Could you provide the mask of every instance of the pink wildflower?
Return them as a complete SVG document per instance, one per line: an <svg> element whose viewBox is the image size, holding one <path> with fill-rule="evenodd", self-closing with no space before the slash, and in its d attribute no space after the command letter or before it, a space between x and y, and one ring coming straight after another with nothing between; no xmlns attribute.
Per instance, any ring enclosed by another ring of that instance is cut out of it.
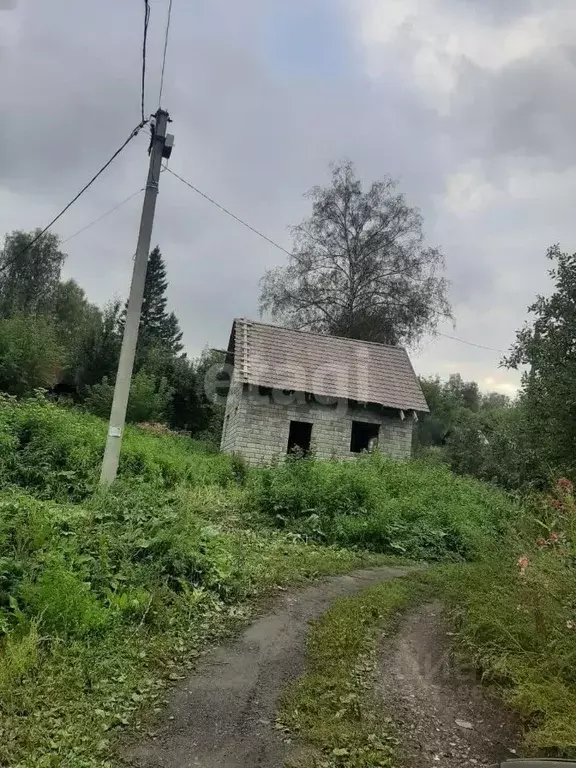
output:
<svg viewBox="0 0 576 768"><path fill-rule="evenodd" d="M518 567L519 566L521 574L524 574L529 564L529 560L527 556L523 555L524 556L521 556L517 562Z"/></svg>
<svg viewBox="0 0 576 768"><path fill-rule="evenodd" d="M551 544L555 544L563 537L563 533L556 533L554 532L549 535L548 542Z"/></svg>
<svg viewBox="0 0 576 768"><path fill-rule="evenodd" d="M562 490L567 493L572 493L573 489L573 483L569 479L565 478L560 478L557 483L558 488Z"/></svg>
<svg viewBox="0 0 576 768"><path fill-rule="evenodd" d="M536 546L539 548L543 548L547 546L547 541L543 538L538 538L536 541Z"/></svg>

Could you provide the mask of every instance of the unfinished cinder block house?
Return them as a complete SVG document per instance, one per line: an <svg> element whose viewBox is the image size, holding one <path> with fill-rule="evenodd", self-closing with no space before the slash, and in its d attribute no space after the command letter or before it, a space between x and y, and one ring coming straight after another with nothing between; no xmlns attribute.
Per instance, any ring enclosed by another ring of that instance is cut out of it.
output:
<svg viewBox="0 0 576 768"><path fill-rule="evenodd" d="M318 458L352 458L377 446L382 453L401 459L410 457L413 426L420 413L428 411L428 407L406 351L398 347L286 329L245 319L235 319L230 337L227 362L233 367L226 405L221 448L223 452L241 454L250 465L266 464L291 452L313 451Z"/></svg>

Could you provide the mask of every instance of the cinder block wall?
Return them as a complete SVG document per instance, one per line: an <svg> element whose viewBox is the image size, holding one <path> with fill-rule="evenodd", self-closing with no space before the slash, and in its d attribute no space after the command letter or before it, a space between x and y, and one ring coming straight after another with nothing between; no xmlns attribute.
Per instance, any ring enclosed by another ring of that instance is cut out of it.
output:
<svg viewBox="0 0 576 768"><path fill-rule="evenodd" d="M274 392L272 396L259 394L257 387L243 386L233 378L227 400L221 448L223 452L241 454L250 465L267 464L286 455L290 424L291 420L312 422L312 448L318 458L325 459L335 458L350 459L359 455L350 451L352 421L362 421L380 424L378 449L383 453L399 459L410 458L411 452L413 421L408 417L403 421L399 417L390 417L376 410L359 407L354 408L343 402L334 407L314 402L306 402L303 393L285 396L280 392Z"/></svg>
<svg viewBox="0 0 576 768"><path fill-rule="evenodd" d="M247 400L243 395L243 386L236 376L236 370L234 370L230 384L226 402L224 421L221 442L221 450L225 453L233 453L238 452L237 445L246 420L245 416Z"/></svg>

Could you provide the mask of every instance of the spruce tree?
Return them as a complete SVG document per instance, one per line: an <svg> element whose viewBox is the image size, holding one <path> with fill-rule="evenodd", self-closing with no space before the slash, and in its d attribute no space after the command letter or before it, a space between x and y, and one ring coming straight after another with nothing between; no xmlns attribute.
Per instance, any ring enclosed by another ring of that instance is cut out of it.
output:
<svg viewBox="0 0 576 768"><path fill-rule="evenodd" d="M173 312L168 313L166 292L168 284L166 277L166 269L160 249L157 245L150 254L148 262L140 323L137 361L143 362L151 348L161 348L175 355L179 355L184 347L181 343L182 335L178 320ZM120 323L122 331L125 320L126 305Z"/></svg>
<svg viewBox="0 0 576 768"><path fill-rule="evenodd" d="M152 250L148 261L140 325L149 337L157 340L162 338L167 314L166 310L167 304L166 291L168 284L166 277L166 270L159 247L157 246Z"/></svg>
<svg viewBox="0 0 576 768"><path fill-rule="evenodd" d="M179 322L173 311L167 317L165 322L163 325L163 342L164 346L171 350L176 355L182 352L183 346L181 342L183 335L182 331L180 329Z"/></svg>

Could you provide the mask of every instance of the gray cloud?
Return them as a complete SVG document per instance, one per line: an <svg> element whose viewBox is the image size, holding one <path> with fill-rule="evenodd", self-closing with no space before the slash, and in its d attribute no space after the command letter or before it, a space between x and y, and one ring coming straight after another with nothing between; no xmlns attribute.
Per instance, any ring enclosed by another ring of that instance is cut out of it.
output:
<svg viewBox="0 0 576 768"><path fill-rule="evenodd" d="M68 175L78 184L84 171L95 170L122 141L137 122L138 95L135 88L138 75L138 14L126 4L103 11L104 4L61 2L45 3L21 1L16 12L20 26L11 45L3 52L1 85L4 96L0 131L1 161L5 185L17 192L41 188L52 191L68 186Z"/></svg>
<svg viewBox="0 0 576 768"><path fill-rule="evenodd" d="M505 22L516 18L528 15L539 8L540 0L449 0L455 10L459 10L463 8L468 11L472 11L482 17L487 17L497 21L501 21Z"/></svg>
<svg viewBox="0 0 576 768"><path fill-rule="evenodd" d="M559 170L576 162L576 147L573 139L576 127L576 47L553 46L513 62L499 70L492 72L468 63L462 71L453 113L456 129L470 152L486 157L488 163L499 160L504 155L544 159Z"/></svg>

